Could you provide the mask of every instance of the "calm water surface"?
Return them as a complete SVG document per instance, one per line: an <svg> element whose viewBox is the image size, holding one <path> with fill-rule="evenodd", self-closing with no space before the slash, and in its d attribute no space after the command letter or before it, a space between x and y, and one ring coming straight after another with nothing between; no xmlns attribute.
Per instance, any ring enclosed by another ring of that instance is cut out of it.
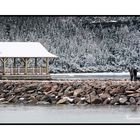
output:
<svg viewBox="0 0 140 140"><path fill-rule="evenodd" d="M140 107L130 106L72 106L68 105L56 106L33 106L13 105L0 105L0 123L140 123Z"/></svg>

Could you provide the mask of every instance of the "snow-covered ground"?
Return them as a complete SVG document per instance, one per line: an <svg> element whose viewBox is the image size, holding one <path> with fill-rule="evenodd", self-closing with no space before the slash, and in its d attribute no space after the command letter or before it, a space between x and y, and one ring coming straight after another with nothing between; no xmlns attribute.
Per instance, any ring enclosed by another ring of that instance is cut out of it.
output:
<svg viewBox="0 0 140 140"><path fill-rule="evenodd" d="M100 78L114 78L112 79L117 78L129 78L129 72L123 72L119 73L111 72L105 72L101 73L62 73L54 74L50 74L52 78L57 79L57 78L62 79L85 79ZM138 74L139 77L140 73L140 71Z"/></svg>
<svg viewBox="0 0 140 140"><path fill-rule="evenodd" d="M128 76L129 74L129 72L123 72L119 73L111 72L104 72L100 73L63 73L53 74L50 75L54 76L91 76L89 75L98 76L119 76L124 75ZM140 74L139 72L138 74Z"/></svg>

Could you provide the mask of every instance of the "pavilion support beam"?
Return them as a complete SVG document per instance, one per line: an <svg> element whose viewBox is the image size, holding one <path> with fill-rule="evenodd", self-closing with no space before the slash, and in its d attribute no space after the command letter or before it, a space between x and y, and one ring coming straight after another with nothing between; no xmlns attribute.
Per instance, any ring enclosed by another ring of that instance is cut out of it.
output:
<svg viewBox="0 0 140 140"><path fill-rule="evenodd" d="M16 58L14 58L13 61L13 75L17 74L16 73Z"/></svg>
<svg viewBox="0 0 140 140"><path fill-rule="evenodd" d="M46 58L46 75L47 75L49 71L48 66L49 65L48 62L48 58Z"/></svg>
<svg viewBox="0 0 140 140"><path fill-rule="evenodd" d="M5 58L3 58L3 75L5 75L5 71L6 63Z"/></svg>
<svg viewBox="0 0 140 140"><path fill-rule="evenodd" d="M24 68L25 70L24 75L27 75L28 73L28 61L29 59L28 58L24 58Z"/></svg>
<svg viewBox="0 0 140 140"><path fill-rule="evenodd" d="M37 58L35 58L35 74L37 74Z"/></svg>
<svg viewBox="0 0 140 140"><path fill-rule="evenodd" d="M3 62L3 75L5 75L5 62Z"/></svg>
<svg viewBox="0 0 140 140"><path fill-rule="evenodd" d="M6 73L5 71L7 58L1 58L2 66L2 72L4 76Z"/></svg>
<svg viewBox="0 0 140 140"><path fill-rule="evenodd" d="M24 58L25 66L25 70L24 74L27 75L28 73L28 59L26 58Z"/></svg>

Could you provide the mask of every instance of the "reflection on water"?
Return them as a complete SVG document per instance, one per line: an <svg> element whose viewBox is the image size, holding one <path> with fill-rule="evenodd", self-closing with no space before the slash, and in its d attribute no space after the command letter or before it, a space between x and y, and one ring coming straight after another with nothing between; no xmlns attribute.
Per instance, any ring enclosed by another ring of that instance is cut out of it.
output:
<svg viewBox="0 0 140 140"><path fill-rule="evenodd" d="M36 106L8 105L0 105L0 123L140 123L140 107L138 106L94 106L96 105L88 106L74 106L70 105L52 106Z"/></svg>

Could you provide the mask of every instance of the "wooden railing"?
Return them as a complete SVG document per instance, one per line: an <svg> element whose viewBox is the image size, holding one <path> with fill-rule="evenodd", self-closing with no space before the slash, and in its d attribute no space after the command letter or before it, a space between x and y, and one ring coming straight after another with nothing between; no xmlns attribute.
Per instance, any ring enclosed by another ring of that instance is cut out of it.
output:
<svg viewBox="0 0 140 140"><path fill-rule="evenodd" d="M37 68L27 68L27 74L25 68L19 68L21 67L17 68L5 68L5 75L46 75L47 73L47 72L46 68L41 68L43 67Z"/></svg>

